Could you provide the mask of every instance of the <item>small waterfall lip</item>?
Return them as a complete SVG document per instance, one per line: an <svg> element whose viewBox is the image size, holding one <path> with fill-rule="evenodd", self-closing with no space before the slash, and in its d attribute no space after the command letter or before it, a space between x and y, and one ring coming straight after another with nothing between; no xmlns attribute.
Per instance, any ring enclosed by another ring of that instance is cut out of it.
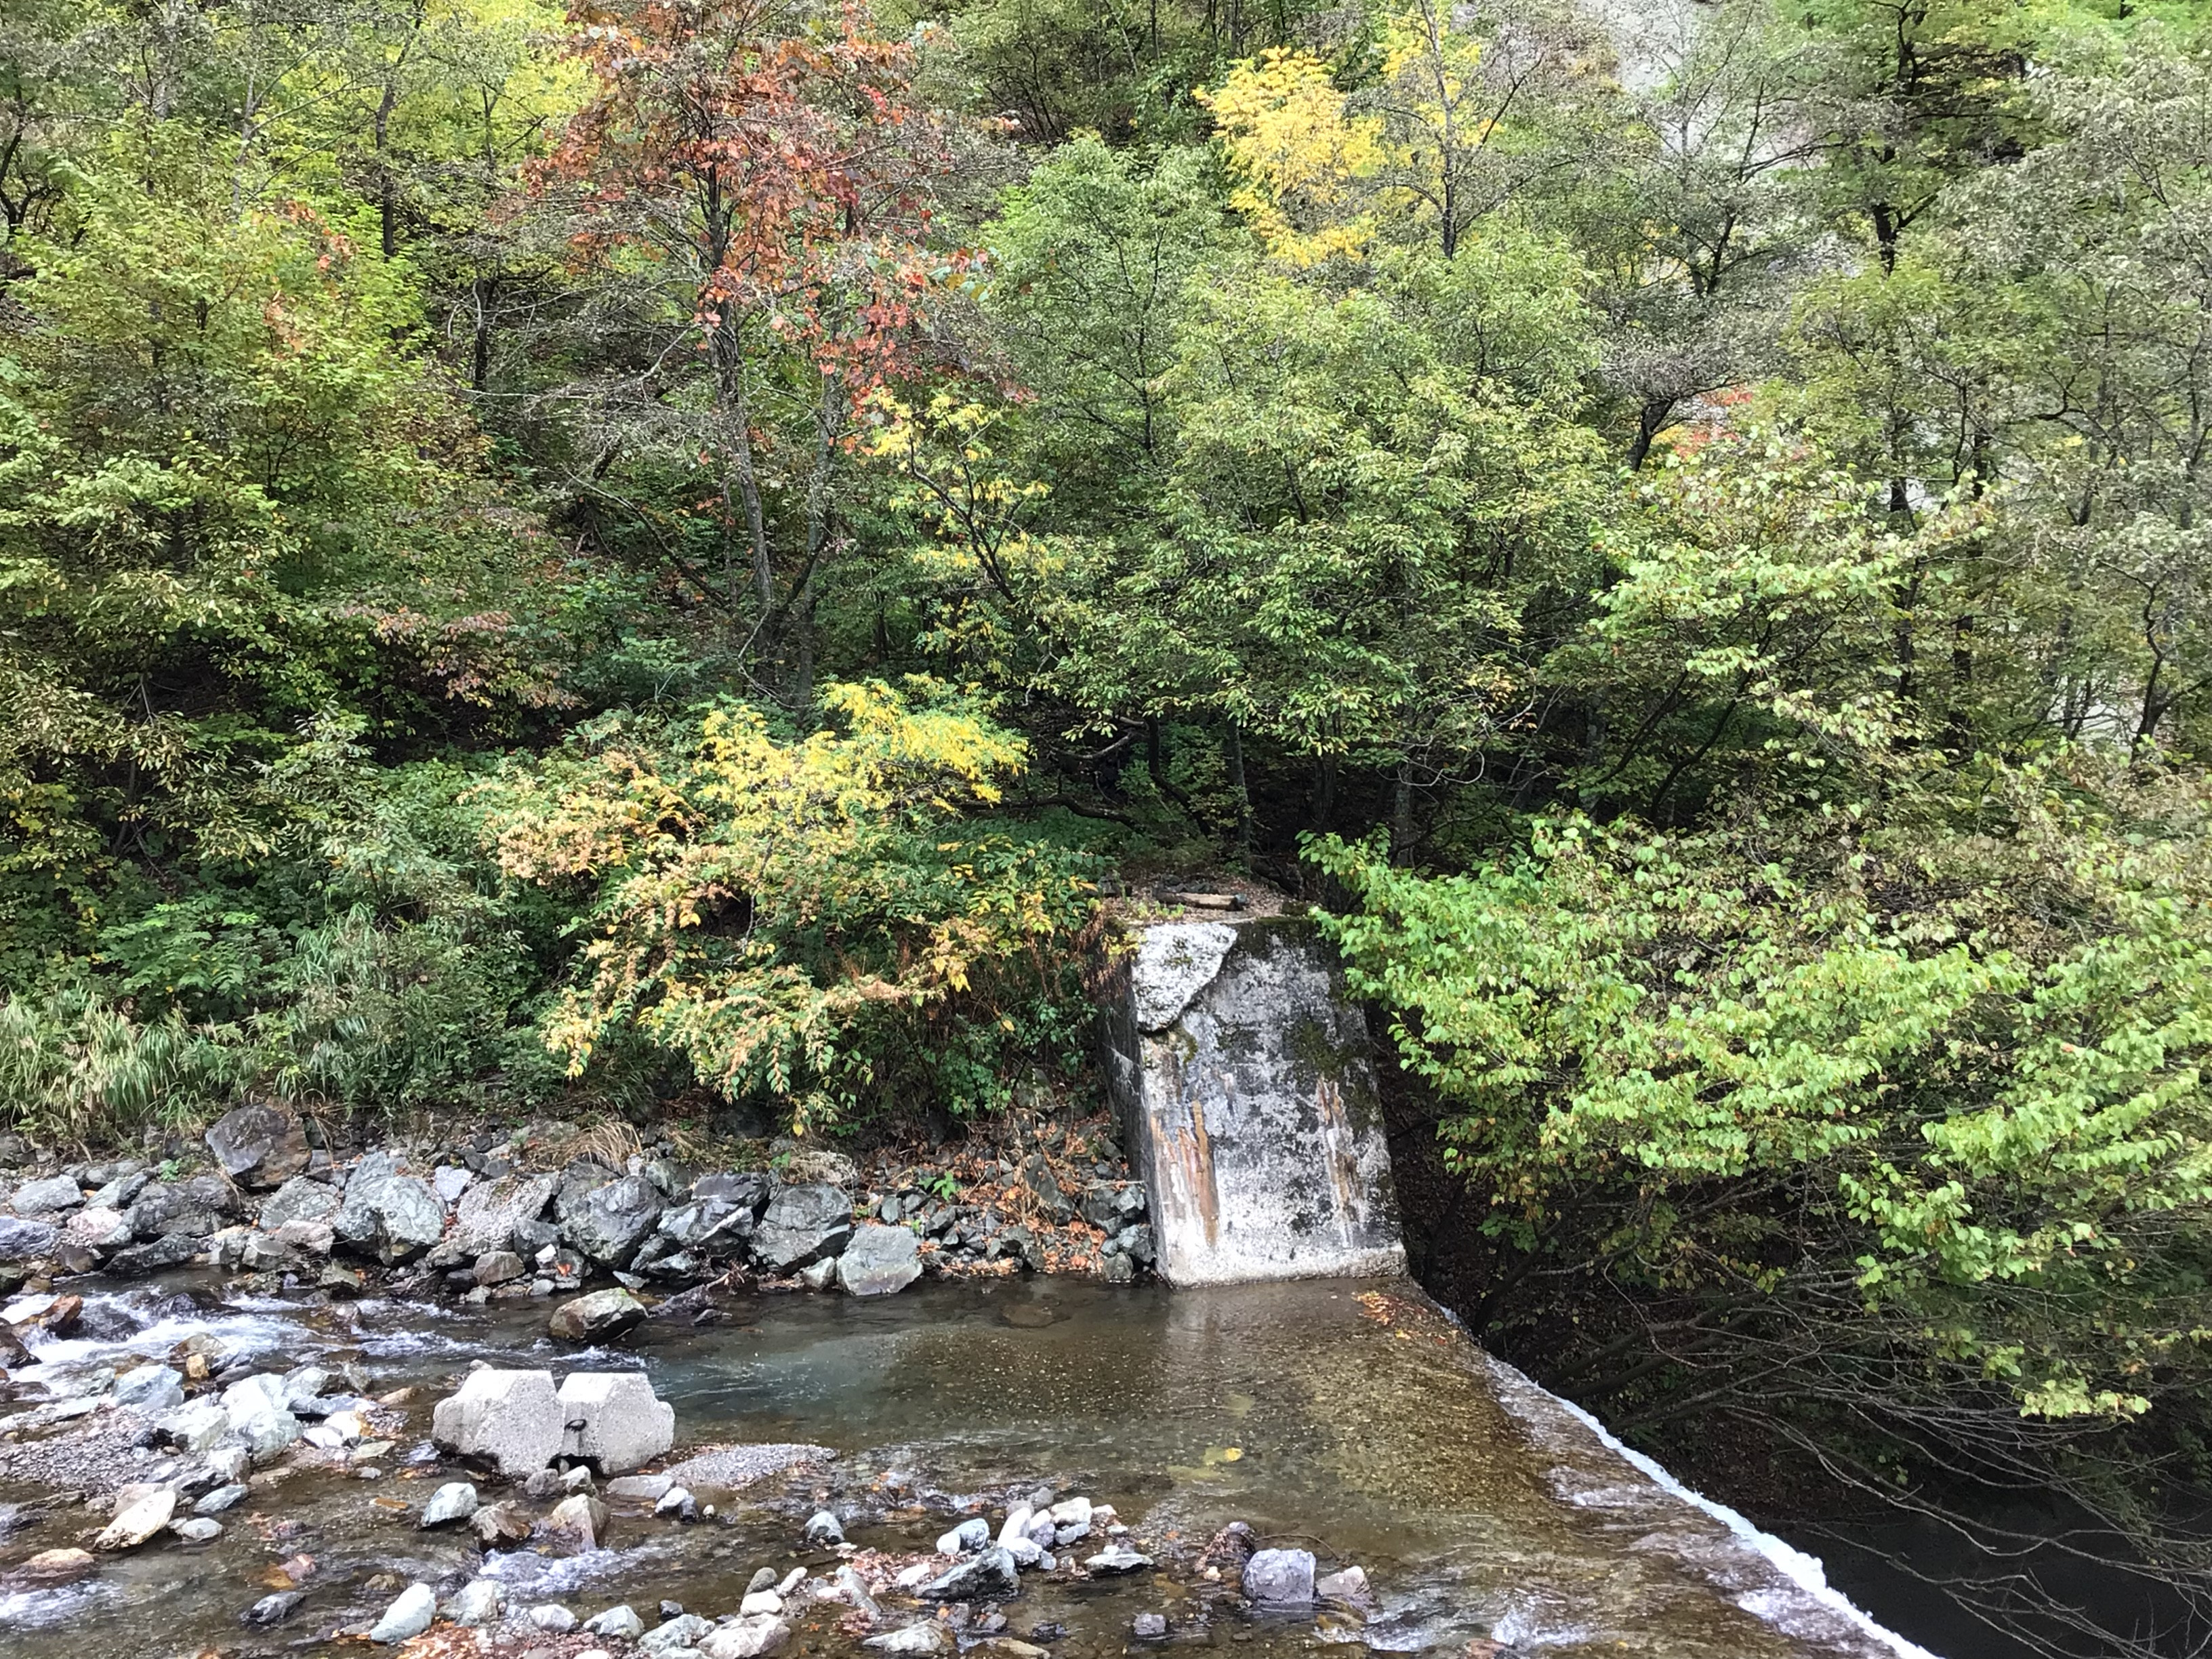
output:
<svg viewBox="0 0 2212 1659"><path fill-rule="evenodd" d="M1817 1609L1838 1620L1879 1651L1900 1659L1940 1659L1936 1654L1881 1625L1827 1582L1822 1562L1756 1526L1741 1513L1686 1486L1653 1458L1624 1443L1587 1409L1543 1388L1516 1367L1482 1349L1483 1358L1497 1384L1498 1397L1526 1425L1540 1431L1559 1426L1542 1420L1550 1413L1559 1413L1589 1432L1603 1448L1643 1474L1661 1492L1698 1510L1723 1526L1734 1540L1778 1571L1788 1586L1726 1587L1738 1607L1786 1633L1792 1633L1804 1614ZM1592 1508L1605 1508L1608 1489L1590 1485L1568 1499Z"/></svg>

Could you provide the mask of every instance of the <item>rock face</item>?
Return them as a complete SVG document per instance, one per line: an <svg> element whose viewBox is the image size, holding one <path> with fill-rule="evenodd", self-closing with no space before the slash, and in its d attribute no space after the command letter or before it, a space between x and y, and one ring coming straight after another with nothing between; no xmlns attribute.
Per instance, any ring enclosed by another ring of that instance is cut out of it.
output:
<svg viewBox="0 0 2212 1659"><path fill-rule="evenodd" d="M673 1444L674 1413L672 1406L655 1398L649 1379L641 1372L580 1372L568 1376L557 1394L564 1424L563 1455L592 1462L603 1475L624 1475L667 1452Z"/></svg>
<svg viewBox="0 0 2212 1659"><path fill-rule="evenodd" d="M752 1251L764 1270L776 1273L787 1273L840 1253L852 1232L852 1201L843 1189L833 1185L823 1183L783 1187L771 1198L752 1237Z"/></svg>
<svg viewBox="0 0 2212 1659"><path fill-rule="evenodd" d="M902 1291L921 1275L916 1236L908 1228L871 1224L860 1227L836 1261L837 1282L848 1293L858 1297L889 1294Z"/></svg>
<svg viewBox="0 0 2212 1659"><path fill-rule="evenodd" d="M433 1415L433 1439L450 1450L493 1464L506 1479L519 1481L544 1468L561 1451L565 1419L549 1370L503 1370L489 1368L471 1373L458 1393L436 1405Z"/></svg>
<svg viewBox="0 0 2212 1659"><path fill-rule="evenodd" d="M1144 1241L1169 1283L1183 1285L1310 1277L1397 1275L1405 1270L1380 1108L1363 1016L1346 1000L1334 958L1309 921L1268 918L1241 924L1171 924L1148 928L1106 1010L1109 1079L1132 1155L1152 1199L1152 1232Z"/></svg>
<svg viewBox="0 0 2212 1659"><path fill-rule="evenodd" d="M428 1183L398 1172L397 1161L386 1154L371 1153L362 1158L348 1184L343 1202L334 1224L337 1239L390 1265L404 1261L436 1244L444 1232L444 1209Z"/></svg>
<svg viewBox="0 0 2212 1659"><path fill-rule="evenodd" d="M302 1123L295 1115L279 1107L266 1103L241 1106L222 1117L206 1133L207 1145L226 1175L248 1188L275 1188L306 1171L312 1153Z"/></svg>

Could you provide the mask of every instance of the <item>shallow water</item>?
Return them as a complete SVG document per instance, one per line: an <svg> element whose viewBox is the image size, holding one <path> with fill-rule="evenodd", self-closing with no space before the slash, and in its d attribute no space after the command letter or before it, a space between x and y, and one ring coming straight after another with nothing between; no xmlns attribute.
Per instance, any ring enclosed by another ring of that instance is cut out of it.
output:
<svg viewBox="0 0 2212 1659"><path fill-rule="evenodd" d="M578 1353L543 1339L543 1304L484 1309L373 1301L326 1307L250 1300L182 1316L141 1289L94 1307L112 1326L107 1339L50 1342L22 1381L79 1388L131 1355L158 1358L195 1328L277 1364L356 1362L376 1390L423 1386L387 1479L368 1482L318 1469L296 1474L223 1516L225 1536L204 1547L164 1540L105 1563L98 1577L60 1590L0 1590L0 1656L319 1652L316 1634L376 1611L392 1593L366 1582L383 1572L458 1587L482 1559L462 1534L422 1534L376 1501L420 1500L450 1472L428 1454L428 1407L474 1358L567 1370L642 1365L677 1411L678 1447L755 1440L820 1442L841 1455L825 1472L752 1488L714 1524L684 1526L617 1508L603 1549L581 1557L503 1554L489 1569L533 1600L562 1600L581 1616L626 1600L647 1617L664 1597L711 1615L731 1612L754 1568L836 1558L799 1553L799 1521L825 1495L864 1547L926 1550L959 1499L1045 1484L1115 1504L1141 1548L1188 1554L1228 1520L1367 1571L1380 1605L1364 1627L1202 1614L1205 1587L1185 1568L1094 1583L1026 1583L1008 1612L1012 1634L1050 1620L1069 1628L1055 1651L1075 1659L1130 1650L1133 1614L1160 1610L1177 1622L1171 1644L1234 1645L1256 1659L1349 1638L1379 1650L1457 1652L1484 1635L1522 1655L1729 1659L1911 1653L1817 1585L1818 1567L1699 1505L1608 1447L1595 1428L1478 1350L1405 1286L1326 1283L1177 1291L1049 1279L928 1286L882 1300L791 1296L736 1301L726 1324L643 1328L619 1350ZM301 1607L274 1632L241 1630L238 1615L270 1589L273 1564L304 1551L320 1564ZM0 1566L69 1541L94 1516L57 1515L0 1548ZM826 1617L798 1630L797 1654L854 1654ZM38 1496L0 1481L0 1499Z"/></svg>

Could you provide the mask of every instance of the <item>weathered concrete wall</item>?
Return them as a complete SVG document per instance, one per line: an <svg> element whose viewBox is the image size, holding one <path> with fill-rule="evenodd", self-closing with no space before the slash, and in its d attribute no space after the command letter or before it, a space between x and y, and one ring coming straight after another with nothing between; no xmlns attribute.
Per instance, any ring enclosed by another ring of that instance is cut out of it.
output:
<svg viewBox="0 0 2212 1659"><path fill-rule="evenodd" d="M1106 1008L1109 1079L1131 1156L1149 1185L1161 1274L1176 1285L1402 1273L1404 1258L1364 1020L1345 1000L1334 955L1310 921L1278 918L1248 921L1169 924L1144 930Z"/></svg>

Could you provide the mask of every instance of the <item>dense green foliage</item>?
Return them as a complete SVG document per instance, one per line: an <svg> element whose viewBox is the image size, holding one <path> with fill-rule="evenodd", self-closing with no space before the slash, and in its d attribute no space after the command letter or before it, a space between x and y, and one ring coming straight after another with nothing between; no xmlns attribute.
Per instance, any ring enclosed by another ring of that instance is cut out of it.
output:
<svg viewBox="0 0 2212 1659"><path fill-rule="evenodd" d="M1753 0L1079 7L1055 0L313 0L280 13L230 0L21 0L0 19L0 1115L46 1133L97 1138L264 1091L339 1110L710 1101L816 1130L991 1110L1079 1066L1097 877L1237 866L1320 903L1405 1061L1407 1145L1434 1145L1455 1194L1424 1248L1487 1337L1638 1430L1717 1413L1851 1480L1972 1524L1974 1493L2053 1491L2199 1619L2208 1253L2206 739L2212 732L2212 51L2195 0ZM1984 1600L2050 1652L2183 1650L2004 1584Z"/></svg>

